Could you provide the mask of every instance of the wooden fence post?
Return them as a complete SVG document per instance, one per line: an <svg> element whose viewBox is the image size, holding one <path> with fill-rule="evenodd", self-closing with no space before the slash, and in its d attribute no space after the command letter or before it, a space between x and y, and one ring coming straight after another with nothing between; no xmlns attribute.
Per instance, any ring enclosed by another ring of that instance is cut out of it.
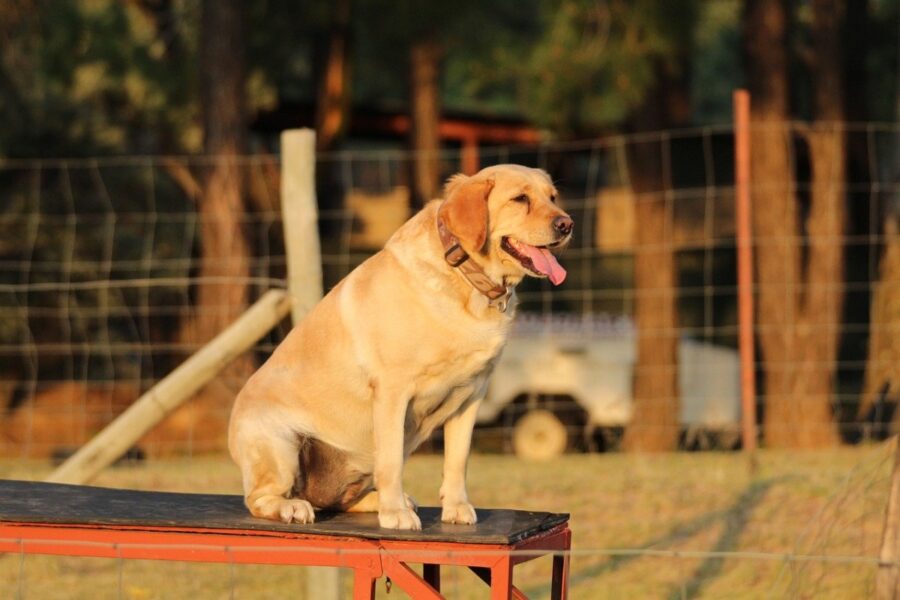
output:
<svg viewBox="0 0 900 600"><path fill-rule="evenodd" d="M895 436L894 460L891 477L890 488L883 529L881 546L879 557L880 562L876 577L875 596L877 600L892 600L900 597L900 550L900 437Z"/></svg>
<svg viewBox="0 0 900 600"><path fill-rule="evenodd" d="M310 129L297 129L281 132L281 202L288 276L288 290L293 298L292 321L295 327L307 312L323 297L322 269L315 184L315 159L316 133ZM341 596L341 582L340 573L337 569L328 567L306 567L306 597L327 600L338 600Z"/></svg>
<svg viewBox="0 0 900 600"><path fill-rule="evenodd" d="M296 326L307 312L323 297L322 269L315 184L315 132L310 129L296 129L281 132L281 204L287 265L288 290L293 297L292 322Z"/></svg>
<svg viewBox="0 0 900 600"><path fill-rule="evenodd" d="M750 180L750 95L746 90L736 90L733 95L735 160L736 241L738 276L739 348L741 378L742 444L744 451L751 453L756 450L757 442L754 332L753 328L754 310L753 285L753 254L751 220Z"/></svg>

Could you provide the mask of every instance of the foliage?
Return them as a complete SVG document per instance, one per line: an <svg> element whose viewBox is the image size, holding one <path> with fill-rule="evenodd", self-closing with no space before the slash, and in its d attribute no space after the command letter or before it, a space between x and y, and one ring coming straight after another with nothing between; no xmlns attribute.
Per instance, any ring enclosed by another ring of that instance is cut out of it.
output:
<svg viewBox="0 0 900 600"><path fill-rule="evenodd" d="M385 0L355 0L352 4L351 43L353 105L401 110L407 103L408 47L413 39L433 35L444 47L442 94L446 109L481 114L520 115L558 137L585 136L619 126L654 84L656 62L661 61L670 75L678 75L675 54L688 48L694 122L720 122L730 117L730 92L742 79L737 43L742 0L720 0L716 2L637 0L499 0L495 2L416 3ZM197 54L200 3L195 0L13 0L0 4L0 117L6 125L0 132L0 156L57 156L120 153L176 153L201 151ZM332 2L317 0L298 4L289 0L257 0L247 3L248 106L251 114L296 103L311 104L331 20ZM867 70L872 87L868 94L872 119L894 119L897 77L896 0L871 0ZM798 27L808 27L808 12L802 3L796 7Z"/></svg>
<svg viewBox="0 0 900 600"><path fill-rule="evenodd" d="M614 0L602 4L585 0L546 0L542 13L544 34L522 66L519 75L522 106L532 120L563 136L591 131L623 121L642 101L654 82L656 61L661 61L666 69L674 74L679 67L674 59L689 42L694 18L694 3L689 0L662 3L645 0L630 2Z"/></svg>
<svg viewBox="0 0 900 600"><path fill-rule="evenodd" d="M744 84L739 57L741 0L718 0L704 3L699 7L691 59L691 93L693 121L704 124L729 122L732 114L731 92Z"/></svg>
<svg viewBox="0 0 900 600"><path fill-rule="evenodd" d="M158 148L196 150L200 140L195 118L196 104L190 101L194 75L191 63L183 58L194 52L196 34L190 24L194 19L195 3L173 0L168 9L168 17L142 3L124 3L107 0L61 0L51 5L35 0L6 3L0 9L0 83L0 118L11 126L0 131L0 154L15 156L56 156L77 154L150 151Z"/></svg>

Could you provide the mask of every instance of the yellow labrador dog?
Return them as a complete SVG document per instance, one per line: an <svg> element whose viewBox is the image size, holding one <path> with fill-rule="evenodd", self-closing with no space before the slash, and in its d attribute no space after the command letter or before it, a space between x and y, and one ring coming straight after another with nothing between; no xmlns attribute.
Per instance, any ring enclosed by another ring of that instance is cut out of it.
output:
<svg viewBox="0 0 900 600"><path fill-rule="evenodd" d="M235 401L229 432L230 453L241 469L246 505L254 516L288 522L312 523L315 509L377 512L380 525L386 528L421 529L414 503L402 491L402 470L406 458L441 424L445 432L445 456L441 489L443 522L473 524L477 518L466 492L466 466L476 414L494 364L505 342L516 304L514 289L525 275L548 278L558 285L567 275L552 253L569 242L574 221L556 204L557 191L545 171L516 165L491 166L472 176L454 175L445 186L444 199L433 201L398 230L381 250L348 275L293 329L268 360L249 380Z"/></svg>

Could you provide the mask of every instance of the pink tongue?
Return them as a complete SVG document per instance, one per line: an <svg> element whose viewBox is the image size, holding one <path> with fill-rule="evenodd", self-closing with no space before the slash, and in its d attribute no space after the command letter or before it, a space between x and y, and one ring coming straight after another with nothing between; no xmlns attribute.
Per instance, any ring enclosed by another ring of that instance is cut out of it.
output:
<svg viewBox="0 0 900 600"><path fill-rule="evenodd" d="M560 265L555 256L546 249L542 248L538 248L522 243L518 249L525 251L533 263L535 270L542 274L547 276L554 285L558 285L565 280L567 273L565 269Z"/></svg>

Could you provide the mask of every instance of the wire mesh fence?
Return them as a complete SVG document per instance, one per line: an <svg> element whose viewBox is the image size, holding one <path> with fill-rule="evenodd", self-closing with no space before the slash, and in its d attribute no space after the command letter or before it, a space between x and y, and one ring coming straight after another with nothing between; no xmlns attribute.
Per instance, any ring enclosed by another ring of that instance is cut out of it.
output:
<svg viewBox="0 0 900 600"><path fill-rule="evenodd" d="M26 456L62 453L79 444L208 339L190 325L209 313L236 316L227 289L240 288L248 304L268 288L285 286L284 240L279 205L279 164L276 156L253 156L237 159L245 206L232 227L222 214L202 213L203 182L221 165L206 157L110 158L5 162L0 168L0 356L0 394L7 408L2 425L4 454ZM654 369L677 367L679 384L672 400L678 402L683 445L734 447L739 416L736 309L733 138L731 127L709 127L568 143L482 148L481 166L513 161L549 171L578 227L563 260L570 277L556 290L546 280L527 280L519 287L519 319L480 418L486 447L511 450L514 424L527 412L547 408L567 427L570 449L612 449L631 417L634 382L654 376ZM898 193L895 125L864 124L843 126L847 147L865 149L832 186L846 191L846 222L838 239L818 239L804 221L812 207L809 155L799 133L789 139L795 177L788 182L753 181L754 201L760 209L786 185L795 196L799 227L789 241L803 261L823 243L842 246L841 278L817 289L801 278L793 282L757 280L755 293L759 298L774 288L778 293L840 296L840 320L795 313L778 320L758 310L757 336L788 328L835 329L839 347L830 359L787 354L777 360L763 347L758 353L758 380L805 369L816 360L832 361L828 407L845 441L884 434L890 429L897 331L891 251L897 244L889 215ZM413 210L410 178L415 155L400 151L362 150L319 155L317 185L324 282L327 290L380 247ZM219 381L143 443L151 452L220 450L229 401L246 375L287 331L287 323L258 347L246 366ZM635 307L668 291L641 288L635 280L636 260L648 248L674 271L675 320L638 330ZM677 350L662 367L638 364L638 335L677 337ZM664 215L665 231L658 241L640 238L642 204L651 204ZM756 229L757 251L781 242L774 232ZM649 168L635 159L637 147L650 146L659 163ZM460 154L447 151L440 156L447 176L459 170ZM212 255L203 242L217 234L228 242ZM528 368L542 351L541 369ZM802 131L802 125L786 124L788 132ZM213 417L217 427L196 426Z"/></svg>
<svg viewBox="0 0 900 600"><path fill-rule="evenodd" d="M240 164L250 196L258 204L240 216L240 231L252 242L245 272L241 277L199 277L202 230L216 225L200 218L194 186L211 167L205 159L167 159L17 163L2 170L4 194L0 297L2 395L6 408L3 431L5 455L41 456L70 450L84 441L207 340L198 338L188 326L198 318L197 291L198 287L244 287L252 300L268 288L283 286L285 265L278 202L277 161L272 157L250 157ZM148 441L151 450L205 451L221 449L222 429L204 438L204 415L212 415L219 430L226 421L227 398L240 381L224 383L226 390L210 391L168 422L172 430ZM223 311L235 317L244 307L212 304L202 307L203 311ZM272 349L271 341L259 347L261 353ZM205 257L206 262L221 261L221 257Z"/></svg>
<svg viewBox="0 0 900 600"><path fill-rule="evenodd" d="M244 207L233 230L222 215L201 213L204 183L221 164L206 157L107 158L0 162L0 398L5 408L0 425L0 454L11 459L65 457L207 340L193 325L207 312L236 315L229 290L239 288L247 305L271 287L287 287L278 156L249 156L233 161L240 175ZM475 445L481 453L546 444L546 426L530 434L524 416L549 415L565 432L560 448L579 451L615 450L633 418L635 383L661 367L638 365L640 335L675 338L677 382L676 399L682 448L735 448L740 420L735 259L733 131L728 126L589 140L480 149L481 166L511 162L544 168L551 174L576 225L575 237L561 259L570 276L559 289L541 280L527 280L519 287L519 315L480 416ZM842 597L843 592L872 591L889 474L889 453L880 446L844 447L810 458L788 452L771 456L799 466L795 472L771 464L768 472L734 482L728 473L737 457L716 455L672 466L641 498L676 498L680 509L647 499L642 514L628 512L636 481L649 474L642 460L613 453L602 466L575 455L528 474L519 496L576 514L575 531L613 530L611 536L576 538L572 589L603 595L624 590L671 597L720 596L743 585L773 595ZM899 196L896 124L861 124L842 127L850 158L844 177L830 183L845 194L843 229L825 241L842 247L841 277L825 291L842 297L838 322L789 315L788 327L835 328L838 342L829 373L828 409L844 444L883 438L893 429L900 331L897 309L900 243L893 220ZM416 156L403 151L357 150L317 156L317 188L324 283L326 291L384 244L414 210L411 173ZM180 485L194 491L238 491L236 472L222 456L231 401L252 368L262 362L290 328L286 320L239 362L139 442L132 456L176 456L157 473L117 471L101 482L129 487ZM272 568L145 565L93 559L26 558L2 561L6 596L48 597L47 583L33 573L54 569L53 586L88 573L115 597L156 597L161 582L176 577L189 591L204 584L223 597L266 579L300 588L303 576ZM802 124L787 124L793 178L788 182L753 181L755 207L787 186L794 198L798 227L788 240L805 262L821 241L807 223L813 208L813 176ZM636 318L638 303L665 293L636 285L635 261L649 250L672 258L676 321L642 334ZM759 383L776 372L806 369L812 359L794 353L775 365L762 348L756 364ZM640 236L642 204L651 204L664 214L664 235L653 241ZM603 471L584 491L576 480L555 486L560 470ZM6 462L6 476L40 477L45 462ZM635 147L653 146L650 190L637 182L649 169L635 162ZM542 594L541 564L522 569L526 589ZM756 229L754 248L785 241L781 233ZM757 336L786 326L761 311L756 324ZM460 170L459 152L440 154L445 176ZM221 254L210 254L204 238L225 231ZM801 278L790 284L790 295L820 294ZM762 434L773 421L766 418L765 388L759 385ZM485 487L510 472L506 461L480 484ZM784 281L757 280L755 294L760 294ZM823 462L844 469L818 477ZM417 463L440 469L426 455ZM784 526L791 521L806 523L804 530Z"/></svg>

